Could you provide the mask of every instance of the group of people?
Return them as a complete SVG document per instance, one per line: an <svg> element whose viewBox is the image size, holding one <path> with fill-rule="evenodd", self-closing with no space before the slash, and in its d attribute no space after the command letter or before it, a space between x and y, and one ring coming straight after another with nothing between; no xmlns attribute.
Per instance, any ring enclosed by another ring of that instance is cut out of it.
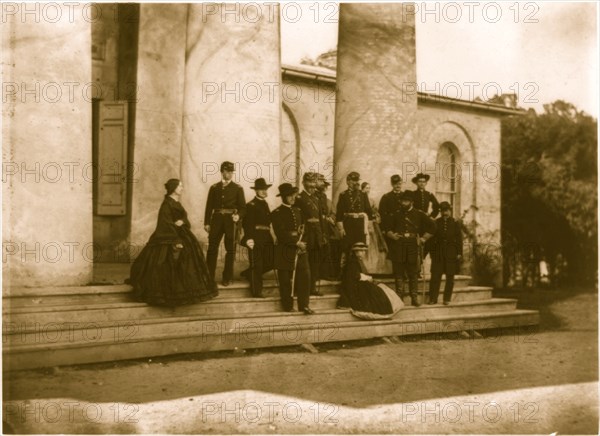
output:
<svg viewBox="0 0 600 436"><path fill-rule="evenodd" d="M263 298L263 274L274 269L283 311L294 312L294 296L297 301L297 310L309 315L315 313L310 307L310 295L322 296L318 285L321 279L342 280L341 296L337 307L351 309L355 315L369 319L392 316L402 307L403 287L407 280L412 306L421 306L416 288L424 256L430 254L432 262L428 304L437 304L442 274L447 276L442 303L449 304L452 296L453 282L462 254L462 233L460 223L452 217L452 206L447 202L438 203L434 195L426 190L429 175L419 174L412 179L418 188L413 191L402 191L402 177L395 175L391 177L392 190L382 196L378 208L368 200L368 184L361 184L359 172L350 172L346 178L348 189L341 193L334 211L325 191L329 184L323 175L310 171L302 176L303 192L289 183L278 185L278 195L282 205L271 211L266 200L270 185L261 177L254 181L255 198L246 203L243 188L232 180L235 170L233 162L223 162L221 166L221 181L210 186L204 218L208 241L206 261L198 241L191 231L186 212L179 200L184 185L176 178L165 183L166 195L160 208L156 230L132 266L130 279L136 298L149 304L173 306L204 301L218 295L215 277L219 247L223 237L226 252L222 280L222 286L228 286L233 282L236 242L242 232L241 244L248 249L249 267L240 274L248 280L253 298ZM373 280L365 266L364 258L369 246L369 230L375 229L376 242L388 255L395 280L395 291Z"/></svg>

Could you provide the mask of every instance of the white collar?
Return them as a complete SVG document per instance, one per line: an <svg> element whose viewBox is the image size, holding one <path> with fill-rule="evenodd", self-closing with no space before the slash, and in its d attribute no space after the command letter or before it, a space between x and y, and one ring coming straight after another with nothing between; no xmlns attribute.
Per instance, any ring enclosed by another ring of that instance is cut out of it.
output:
<svg viewBox="0 0 600 436"><path fill-rule="evenodd" d="M292 206L282 202L282 206L287 206L285 207L291 208Z"/></svg>

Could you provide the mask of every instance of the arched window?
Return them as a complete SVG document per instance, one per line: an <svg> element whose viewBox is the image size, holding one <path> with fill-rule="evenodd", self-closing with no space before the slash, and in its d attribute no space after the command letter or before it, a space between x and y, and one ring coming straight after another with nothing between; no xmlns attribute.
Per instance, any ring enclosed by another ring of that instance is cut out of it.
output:
<svg viewBox="0 0 600 436"><path fill-rule="evenodd" d="M453 206L453 216L460 219L460 161L457 149L453 143L445 142L440 147L437 154L436 185L436 196L439 202L446 201L450 202Z"/></svg>

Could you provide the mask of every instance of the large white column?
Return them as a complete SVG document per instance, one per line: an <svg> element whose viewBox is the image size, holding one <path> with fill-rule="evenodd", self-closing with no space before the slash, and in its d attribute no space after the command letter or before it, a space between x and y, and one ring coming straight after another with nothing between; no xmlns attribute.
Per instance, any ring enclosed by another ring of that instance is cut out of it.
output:
<svg viewBox="0 0 600 436"><path fill-rule="evenodd" d="M237 168L235 180L244 187L247 201L255 195L249 188L257 177L263 177L272 185L269 201L273 208L276 204L276 188L280 179L280 122L281 110L280 87L281 77L279 31L279 10L276 4L189 4L185 77L185 90L181 165L185 189L183 199L195 232L205 242L208 236L202 229L207 196L210 185L220 180L219 165L226 160L234 162Z"/></svg>
<svg viewBox="0 0 600 436"><path fill-rule="evenodd" d="M417 104L416 81L415 24L413 10L410 4L366 3L361 4L347 3L340 5L339 39L338 44L336 113L334 151L334 202L346 187L345 177L351 171L359 171L363 180L372 183L371 195L378 201L382 194L390 189L389 176L401 172L403 162L415 162L417 155L416 118Z"/></svg>
<svg viewBox="0 0 600 436"><path fill-rule="evenodd" d="M145 244L156 226L158 211L165 192L163 184L170 178L180 178L180 163L182 132L182 116L184 84L187 5L183 4L159 4L143 3L140 8L137 78L137 96L135 132L131 236L131 243L135 248Z"/></svg>
<svg viewBox="0 0 600 436"><path fill-rule="evenodd" d="M92 281L92 144L91 31L90 12L86 5L39 4L11 3L2 6L2 102L3 183L2 187L3 231L3 271L4 289L13 286L41 286L82 285Z"/></svg>

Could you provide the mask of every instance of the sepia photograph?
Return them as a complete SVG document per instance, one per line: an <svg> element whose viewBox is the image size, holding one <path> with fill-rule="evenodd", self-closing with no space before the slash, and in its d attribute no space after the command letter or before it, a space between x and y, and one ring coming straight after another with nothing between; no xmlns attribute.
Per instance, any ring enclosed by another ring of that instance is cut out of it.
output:
<svg viewBox="0 0 600 436"><path fill-rule="evenodd" d="M260 2L0 2L2 189L2 434L427 434L599 434L598 279L598 219L599 5L594 1L337 2L308 0Z"/></svg>

